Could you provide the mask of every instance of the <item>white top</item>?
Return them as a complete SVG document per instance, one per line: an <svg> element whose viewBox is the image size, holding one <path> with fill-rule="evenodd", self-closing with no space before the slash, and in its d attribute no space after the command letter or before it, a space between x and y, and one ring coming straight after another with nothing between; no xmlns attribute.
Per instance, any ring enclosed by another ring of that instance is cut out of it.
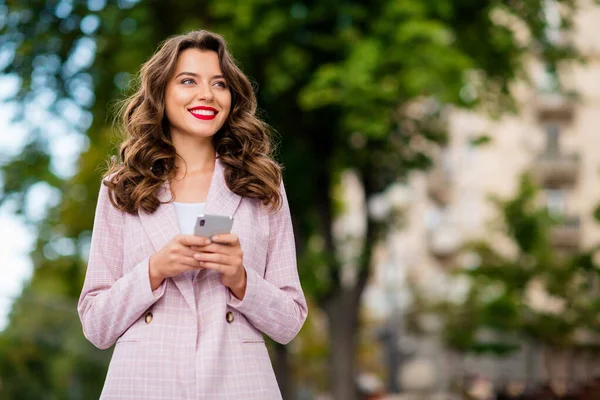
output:
<svg viewBox="0 0 600 400"><path fill-rule="evenodd" d="M198 216L204 212L205 203L185 203L173 202L178 220L181 233L186 235L194 233L194 225Z"/></svg>

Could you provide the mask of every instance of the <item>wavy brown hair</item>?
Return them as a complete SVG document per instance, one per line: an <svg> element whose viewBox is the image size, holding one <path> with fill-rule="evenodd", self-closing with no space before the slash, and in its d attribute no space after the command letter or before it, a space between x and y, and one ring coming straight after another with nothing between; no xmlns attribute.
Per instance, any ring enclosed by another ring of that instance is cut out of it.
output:
<svg viewBox="0 0 600 400"><path fill-rule="evenodd" d="M153 56L142 66L137 78L136 92L124 101L119 111L125 138L120 148L120 163L114 157L106 174L104 184L108 187L110 200L117 209L133 214L140 210L152 214L161 203L156 192L176 174L176 150L172 142L165 110L165 99L166 85L174 73L178 56L183 51L190 48L217 52L221 70L228 84L232 97L231 110L224 125L213 137L212 142L225 171L225 180L230 190L238 195L257 199L274 210L280 208L282 200L279 186L281 182L281 167L271 158L271 129L256 116L257 103L252 85L233 59L222 36L203 30L169 38L161 44Z"/></svg>

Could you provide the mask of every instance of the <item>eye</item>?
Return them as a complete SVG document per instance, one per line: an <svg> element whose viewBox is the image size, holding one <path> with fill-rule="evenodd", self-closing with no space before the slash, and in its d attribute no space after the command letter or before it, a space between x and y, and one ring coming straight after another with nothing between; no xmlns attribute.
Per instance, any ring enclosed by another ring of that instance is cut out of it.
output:
<svg viewBox="0 0 600 400"><path fill-rule="evenodd" d="M196 82L192 79L190 78L186 78L182 80L181 83L185 85L193 84Z"/></svg>
<svg viewBox="0 0 600 400"><path fill-rule="evenodd" d="M214 84L222 88L226 88L227 86L226 82L224 81L218 81Z"/></svg>

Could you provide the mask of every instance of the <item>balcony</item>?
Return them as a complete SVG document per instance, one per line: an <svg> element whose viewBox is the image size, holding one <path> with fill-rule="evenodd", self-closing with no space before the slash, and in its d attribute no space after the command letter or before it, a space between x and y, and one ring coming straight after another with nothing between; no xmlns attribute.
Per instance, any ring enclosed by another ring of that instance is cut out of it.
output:
<svg viewBox="0 0 600 400"><path fill-rule="evenodd" d="M573 118L574 112L574 106L573 101L569 99L566 95L559 93L542 93L536 99L536 107L538 119L543 122L552 121L570 122Z"/></svg>
<svg viewBox="0 0 600 400"><path fill-rule="evenodd" d="M550 233L550 240L552 245L560 249L569 250L575 250L580 247L581 235L580 218L576 216L572 216L570 217L565 217L563 221L557 225L553 227Z"/></svg>
<svg viewBox="0 0 600 400"><path fill-rule="evenodd" d="M565 185L572 185L576 183L579 174L580 162L579 154L544 153L537 161L535 169L538 180L543 187L559 187Z"/></svg>
<svg viewBox="0 0 600 400"><path fill-rule="evenodd" d="M429 172L427 178L427 190L430 197L436 204L443 206L449 203L451 199L451 182L449 173L440 166L434 166Z"/></svg>

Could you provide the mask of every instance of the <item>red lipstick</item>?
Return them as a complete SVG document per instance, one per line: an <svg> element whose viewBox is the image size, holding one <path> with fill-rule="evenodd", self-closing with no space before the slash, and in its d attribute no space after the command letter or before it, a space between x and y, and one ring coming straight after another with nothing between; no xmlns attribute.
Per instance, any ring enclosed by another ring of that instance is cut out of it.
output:
<svg viewBox="0 0 600 400"><path fill-rule="evenodd" d="M188 110L195 118L203 120L213 120L219 112L214 108L212 107L202 106L198 106L188 109Z"/></svg>

